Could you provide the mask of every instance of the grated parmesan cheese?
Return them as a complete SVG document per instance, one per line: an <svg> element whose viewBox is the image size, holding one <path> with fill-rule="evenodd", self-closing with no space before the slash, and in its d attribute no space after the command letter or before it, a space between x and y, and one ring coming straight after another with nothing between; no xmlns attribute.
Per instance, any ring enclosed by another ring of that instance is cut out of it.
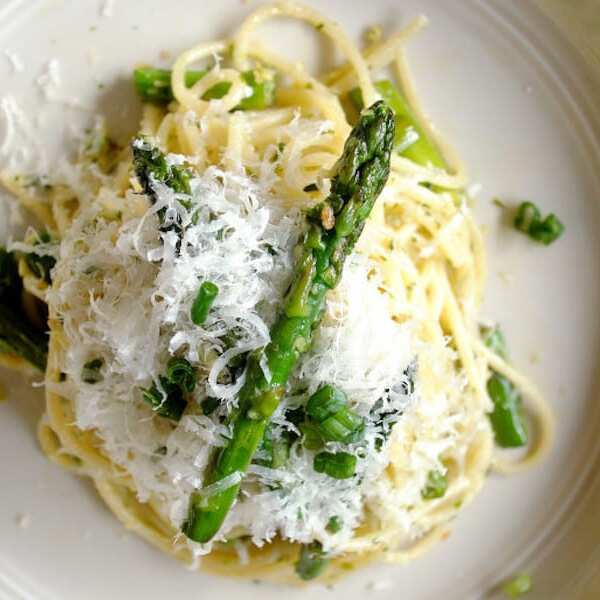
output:
<svg viewBox="0 0 600 600"><path fill-rule="evenodd" d="M190 181L191 198L154 182L156 202L151 206L143 195L130 190L122 197L109 187L85 201L76 220L61 242L54 286L47 297L51 308L62 320L69 347L63 367L69 378L57 390L73 399L77 427L95 429L111 459L130 473L141 501L153 501L177 529L185 521L190 493L202 488L205 470L213 450L224 445L230 432L220 419L234 406L245 375L228 368L235 357L265 346L293 270L293 249L305 223L297 208L286 207L272 192L276 162L257 169L257 179L211 166ZM443 391L428 390L428 405L420 403L420 383L412 387L410 372L417 354L427 365L448 364L416 341L414 320L394 321L374 263L358 252L348 260L339 286L329 295L324 320L315 333L311 350L304 356L290 380L288 394L272 418L274 437L295 429L286 412L301 405L325 382L345 391L354 410L366 418L365 438L350 449L360 455L356 478L338 481L313 470L314 453L295 443L284 471L253 464L242 481L241 496L227 517L218 541L247 534L258 547L277 535L304 543L319 540L327 552L340 552L353 543L353 529L360 524L366 510L383 523L406 531L407 541L421 532L411 508L418 504L428 471L435 468L444 472L438 456L453 444L462 415L453 414ZM192 406L176 425L156 417L141 398L141 389L151 386L173 355L184 356L197 365L202 378L194 393L192 405L210 396L220 399L220 407L208 417ZM220 291L202 328L191 323L190 309L201 281L212 280ZM323 135L328 125L297 116L285 130L289 137ZM80 382L83 365L94 357L103 359L102 381L91 385ZM389 477L390 458L405 453L410 447L400 483ZM375 419L389 420L388 413L403 415L385 441ZM103 206L123 206L124 222L106 219ZM210 550L213 543L202 545L186 540L196 558ZM331 516L337 516L343 527L334 535L326 530ZM190 163L190 158L168 154L169 164ZM456 379L456 390L466 383L452 372L436 375ZM330 452L346 448L333 442L325 445ZM294 144L288 143L285 150L294 161ZM181 224L181 238L168 224Z"/></svg>

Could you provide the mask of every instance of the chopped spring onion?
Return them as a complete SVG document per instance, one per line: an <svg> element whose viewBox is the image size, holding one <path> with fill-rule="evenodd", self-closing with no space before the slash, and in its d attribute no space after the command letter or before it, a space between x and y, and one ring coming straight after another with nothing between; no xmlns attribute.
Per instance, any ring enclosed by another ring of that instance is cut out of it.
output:
<svg viewBox="0 0 600 600"><path fill-rule="evenodd" d="M530 575L525 573L522 573L517 575L512 579L502 586L502 590L507 597L511 599L517 599L532 591L532 579Z"/></svg>
<svg viewBox="0 0 600 600"><path fill-rule="evenodd" d="M346 479L355 476L357 459L354 455L344 452L330 453L332 452L320 452L314 458L313 467L316 472L325 474L336 479Z"/></svg>
<svg viewBox="0 0 600 600"><path fill-rule="evenodd" d="M180 387L183 392L189 393L193 392L197 382L197 374L195 369L185 358L172 358L167 365L166 374L168 380L172 383Z"/></svg>
<svg viewBox="0 0 600 600"><path fill-rule="evenodd" d="M96 358L84 364L82 370L81 378L84 383L91 384L95 384L100 382L103 380L103 376L100 370L105 362L100 358Z"/></svg>
<svg viewBox="0 0 600 600"><path fill-rule="evenodd" d="M150 389L142 389L142 397L152 408L155 413L161 416L175 421L179 421L186 406L186 402L180 387L172 383L164 376L159 377L160 387L154 383Z"/></svg>
<svg viewBox="0 0 600 600"><path fill-rule="evenodd" d="M523 202L518 209L514 221L514 225L516 229L528 235L532 239L545 245L549 245L561 236L565 230L564 226L557 216L551 213L544 219L542 219L540 211L535 204L528 202Z"/></svg>
<svg viewBox="0 0 600 600"><path fill-rule="evenodd" d="M312 423L300 423L298 427L302 434L302 444L306 449L313 450L320 449L323 445L323 440L317 426Z"/></svg>
<svg viewBox="0 0 600 600"><path fill-rule="evenodd" d="M493 410L489 415L495 435L496 444L504 448L520 447L527 444L528 437L522 399L519 393L509 380L499 373L493 371L487 383L487 391L493 403ZM480 327L480 332L485 345L504 359L508 359L508 348L502 330L497 326L493 328Z"/></svg>
<svg viewBox="0 0 600 600"><path fill-rule="evenodd" d="M181 418L187 404L184 394L189 394L194 391L197 381L197 374L193 366L185 358L171 358L167 365L166 376L159 376L160 387L154 383L150 389L142 389L142 397L152 407L153 411L162 416L177 421Z"/></svg>
<svg viewBox="0 0 600 600"><path fill-rule="evenodd" d="M345 406L347 402L347 397L342 391L330 385L326 385L322 387L310 397L306 406L306 412L308 416L316 422L320 423L332 416Z"/></svg>
<svg viewBox="0 0 600 600"><path fill-rule="evenodd" d="M300 551L299 559L295 564L295 570L298 576L303 580L311 580L321 575L329 564L329 560L323 550L320 542L314 542L307 545L303 545Z"/></svg>
<svg viewBox="0 0 600 600"><path fill-rule="evenodd" d="M339 411L319 424L319 431L324 439L328 441L335 441L345 443L353 443L358 441L363 437L365 429L364 419L347 407L342 407Z"/></svg>
<svg viewBox="0 0 600 600"><path fill-rule="evenodd" d="M358 441L364 433L365 426L364 419L358 415L347 406L347 398L343 392L329 385L325 385L309 398L306 408L306 413L317 425L318 432L325 441L336 441L346 443L350 443Z"/></svg>
<svg viewBox="0 0 600 600"><path fill-rule="evenodd" d="M211 307L220 289L213 283L209 281L205 281L200 286L198 292L191 309L191 318L194 324L200 326L205 322Z"/></svg>
<svg viewBox="0 0 600 600"><path fill-rule="evenodd" d="M429 471L427 482L421 493L422 498L425 500L431 500L443 497L447 491L448 485L448 481L445 475L436 470Z"/></svg>
<svg viewBox="0 0 600 600"><path fill-rule="evenodd" d="M494 406L493 410L490 414L490 418L495 435L496 443L501 447L505 448L520 447L527 444L528 437L521 396L508 379L498 373L493 373L487 383L487 390Z"/></svg>
<svg viewBox="0 0 600 600"><path fill-rule="evenodd" d="M342 528L343 525L341 519L337 516L333 515L329 520L326 526L327 531L332 534L338 533Z"/></svg>

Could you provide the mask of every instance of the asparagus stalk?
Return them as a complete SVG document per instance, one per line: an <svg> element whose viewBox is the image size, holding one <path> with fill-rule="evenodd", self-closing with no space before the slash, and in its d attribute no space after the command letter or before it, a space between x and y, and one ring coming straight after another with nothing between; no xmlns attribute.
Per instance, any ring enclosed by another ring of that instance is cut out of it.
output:
<svg viewBox="0 0 600 600"><path fill-rule="evenodd" d="M36 330L27 319L20 307L22 291L22 284L18 274L16 262L13 254L0 247L0 352L15 354L23 358L41 371L45 371L47 359L48 345L47 336L42 332Z"/></svg>
<svg viewBox="0 0 600 600"><path fill-rule="evenodd" d="M153 181L163 183L177 193L190 194L190 174L185 168L175 165L169 165L164 154L155 146L143 138L137 138L132 145L134 171L145 194L155 203L157 194L151 185Z"/></svg>
<svg viewBox="0 0 600 600"><path fill-rule="evenodd" d="M396 123L395 145L394 150L406 158L420 165L431 166L442 169L446 168L445 160L437 147L432 143L419 123L413 110L397 88L388 80L382 80L375 83L375 87L383 99L394 112ZM354 88L348 95L355 108L361 110L364 105L360 88Z"/></svg>
<svg viewBox="0 0 600 600"><path fill-rule="evenodd" d="M300 356L309 349L313 332L320 322L325 304L326 293L338 284L344 263L359 237L374 204L388 178L395 126L393 112L382 102L378 102L364 112L346 142L342 156L337 163L329 197L308 214L308 229L301 243L302 256L280 315L271 332L271 341L265 348L250 357L246 381L239 395L239 407L231 422L232 436L227 446L220 451L205 484L210 485L245 471L262 439L271 416L284 395L287 381ZM198 542L207 542L217 533L237 496L240 486L239 482L206 497L197 492L191 495L188 518L182 530L188 537ZM265 359L271 378L266 378L261 364Z"/></svg>
<svg viewBox="0 0 600 600"><path fill-rule="evenodd" d="M148 67L134 69L134 82L136 90L143 101L161 105L167 104L174 99L171 87L171 71L167 70ZM241 110L261 110L273 104L275 93L275 82L271 75L260 70L249 70L242 73L242 78L252 91L251 95L242 100L237 108ZM226 95L232 84L227 81L222 81L209 88L203 95L203 100L219 99ZM185 80L186 86L191 87L209 72L206 70L186 71Z"/></svg>

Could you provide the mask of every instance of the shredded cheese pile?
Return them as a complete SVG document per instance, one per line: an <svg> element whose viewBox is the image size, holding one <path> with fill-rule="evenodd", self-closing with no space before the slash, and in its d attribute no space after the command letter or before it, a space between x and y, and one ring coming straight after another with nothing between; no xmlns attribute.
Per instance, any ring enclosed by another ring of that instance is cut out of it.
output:
<svg viewBox="0 0 600 600"><path fill-rule="evenodd" d="M54 286L47 299L61 317L69 346L63 370L69 383L57 384L57 390L74 399L77 427L96 430L108 455L131 474L141 502L158 498L172 523L179 528L185 517L190 491L202 486L204 471L214 448L222 446L228 429L218 420L227 406L231 407L244 380L243 374L234 380L227 367L234 357L265 345L293 269L292 252L304 221L299 212L283 209L280 201L249 177L212 167L191 181L191 205L201 207L196 216L180 202L182 197L160 183L153 184L159 201L150 207L145 196L128 190L124 204L129 206L131 219L113 219L105 193L81 213L62 241ZM357 254L347 264L341 284L329 297L326 315L309 353L304 357L292 380L289 397L273 417L280 431L296 428L285 418L285 410L298 405L326 382L345 390L355 410L366 416L380 398L386 398L385 409L408 410L414 398L405 374L414 358L411 325L394 323L369 259ZM222 530L220 540L241 528L260 546L278 531L288 539L305 542L319 538L327 548L340 547L352 538L352 529L359 524L372 489L388 463L388 445L376 450L377 431L372 425L367 431L358 468L359 480L336 481L313 470L312 454L297 444L284 473L253 464L241 497ZM223 409L210 417L192 409L176 426L156 418L141 398L141 389L149 387L176 353L198 365L206 380L194 392L197 405L208 396L222 400ZM191 322L190 309L201 281L214 281L220 291L207 322L201 328ZM81 380L85 363L96 358L103 359L102 381L90 385ZM344 529L334 537L325 528L333 514L340 517ZM177 221L185 228L182 236L167 227ZM186 157L169 155L171 163L181 163ZM196 552L208 552L210 547L194 544Z"/></svg>

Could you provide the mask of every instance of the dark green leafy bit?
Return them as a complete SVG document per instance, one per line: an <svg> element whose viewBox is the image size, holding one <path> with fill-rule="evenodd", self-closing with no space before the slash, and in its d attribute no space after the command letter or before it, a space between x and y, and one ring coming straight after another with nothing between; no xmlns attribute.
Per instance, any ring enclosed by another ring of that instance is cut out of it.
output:
<svg viewBox="0 0 600 600"><path fill-rule="evenodd" d="M185 358L171 358L167 366L166 376L159 376L159 386L155 381L150 389L142 389L142 397L152 408L155 413L166 418L176 421L180 419L187 405L185 395L194 391L197 381L197 374L194 368Z"/></svg>
<svg viewBox="0 0 600 600"><path fill-rule="evenodd" d="M295 569L296 573L302 580L306 581L314 579L320 576L325 570L329 564L329 560L323 551L322 546L319 542L315 542L301 547L299 558L295 565Z"/></svg>
<svg viewBox="0 0 600 600"><path fill-rule="evenodd" d="M193 323L200 326L205 322L211 307L219 292L218 286L212 282L208 281L204 281L200 286L198 290L197 295L193 303L191 311L191 318Z"/></svg>
<svg viewBox="0 0 600 600"><path fill-rule="evenodd" d="M303 188L303 191L308 193L313 192L317 192L319 189L316 183L311 183Z"/></svg>
<svg viewBox="0 0 600 600"><path fill-rule="evenodd" d="M261 442L270 418L284 395L288 378L301 355L310 348L313 332L321 320L327 292L336 286L341 276L345 259L352 252L375 202L388 179L395 124L392 112L382 101L364 112L346 142L343 153L334 170L330 195L319 207L308 216L309 227L299 246L301 256L281 313L271 331L271 341L266 347L250 356L244 385L239 394L239 407L232 420L232 436L227 446L220 451L206 480L206 486L219 481L237 471L245 472ZM207 498L199 494L192 494L189 511L184 533L197 542L207 542L217 533L239 491L238 484ZM271 375L268 381L261 364L265 360Z"/></svg>
<svg viewBox="0 0 600 600"><path fill-rule="evenodd" d="M133 76L135 87L142 100L161 105L167 104L174 99L171 86L171 70L166 70L147 67L134 70ZM270 106L274 103L276 83L273 77L262 71L249 70L241 74L242 79L252 90L251 95L241 100L239 106L235 109L244 110L260 110ZM221 99L229 92L232 83L228 81L221 81L209 88L203 95L203 100ZM185 82L187 87L191 87L206 75L209 71L203 70L185 72Z"/></svg>
<svg viewBox="0 0 600 600"><path fill-rule="evenodd" d="M522 202L518 209L514 221L514 227L518 230L528 235L532 239L545 245L549 245L559 238L564 232L564 226L555 214L551 213L544 219L542 219L540 211L536 205L530 202Z"/></svg>
<svg viewBox="0 0 600 600"><path fill-rule="evenodd" d="M429 471L427 482L421 493L422 498L425 500L431 500L440 498L444 496L448 487L448 481L445 475L436 470Z"/></svg>
<svg viewBox="0 0 600 600"><path fill-rule="evenodd" d="M158 200L154 186L157 183L162 183L178 194L189 195L191 191L190 186L191 172L181 165L171 165L167 162L166 157L159 149L143 137L139 137L132 142L133 163L134 171L143 191L153 204ZM160 231L164 232L171 231L177 232L181 239L183 231L181 222L165 223L166 209L162 208L158 213L161 224ZM179 199L180 203L188 208L189 200Z"/></svg>
<svg viewBox="0 0 600 600"><path fill-rule="evenodd" d="M0 247L0 352L18 355L40 370L45 371L47 359L48 345L47 335L43 332L38 331L30 322L22 309L21 302L23 290L22 283L18 273L17 263L14 255Z"/></svg>
<svg viewBox="0 0 600 600"><path fill-rule="evenodd" d="M176 421L179 421L185 409L187 404L180 387L172 383L164 376L159 377L160 386L154 383L151 388L142 390L142 396L145 402L149 404L154 412L160 416Z"/></svg>
<svg viewBox="0 0 600 600"><path fill-rule="evenodd" d="M52 282L51 275L51 271L54 267L56 263L56 259L50 255L38 254L34 252L29 252L25 257L26 264L35 277L46 282L49 286ZM35 246L43 243L45 244L51 242L51 236L46 232L41 232L37 237L33 244Z"/></svg>
<svg viewBox="0 0 600 600"><path fill-rule="evenodd" d="M507 378L498 373L493 373L487 383L487 390L494 406L493 410L490 414L490 418L495 435L496 444L504 448L521 447L527 444L528 437L522 399L519 393Z"/></svg>
<svg viewBox="0 0 600 600"><path fill-rule="evenodd" d="M309 398L306 408L306 414L316 423L319 434L326 441L335 441L343 443L353 443L358 441L364 436L365 424L364 419L350 409L347 405L347 399L344 393L330 385L325 385Z"/></svg>
<svg viewBox="0 0 600 600"><path fill-rule="evenodd" d="M516 389L509 380L494 370L487 383L487 391L493 403L493 410L489 415L497 444L504 448L520 447L527 444L528 436L522 398ZM480 331L485 345L504 359L508 359L508 349L504 336L499 327L491 328L481 327Z"/></svg>
<svg viewBox="0 0 600 600"><path fill-rule="evenodd" d="M149 197L153 203L157 200L156 193L152 186L153 181L162 183L177 193L190 195L190 174L188 170L178 165L169 165L164 154L159 149L141 136L132 143L133 163L135 173L144 191Z"/></svg>
<svg viewBox="0 0 600 600"><path fill-rule="evenodd" d="M532 577L528 574L522 573L517 575L512 579L504 584L502 588L503 593L509 598L515 600L532 591L533 587Z"/></svg>
<svg viewBox="0 0 600 600"><path fill-rule="evenodd" d="M89 361L84 364L82 369L81 378L84 383L91 384L95 384L100 382L103 380L103 376L101 372L101 369L104 363L103 358L96 358Z"/></svg>
<svg viewBox="0 0 600 600"><path fill-rule="evenodd" d="M338 452L334 453L328 452L321 452L314 456L313 468L316 472L325 474L336 479L347 479L355 476L357 460L356 456L346 452Z"/></svg>
<svg viewBox="0 0 600 600"><path fill-rule="evenodd" d="M371 409L369 417L378 435L375 444L376 449L380 451L395 425L403 414L401 410L395 407L386 408L386 398L380 398ZM414 394L417 363L411 363L403 373L404 379L400 382L401 390L404 395Z"/></svg>
<svg viewBox="0 0 600 600"><path fill-rule="evenodd" d="M336 534L342 529L343 525L341 519L337 516L332 516L329 520L326 526L327 531L332 534Z"/></svg>
<svg viewBox="0 0 600 600"><path fill-rule="evenodd" d="M197 381L197 374L195 368L185 358L176 358L174 357L168 362L166 372L167 379L172 383L178 386L186 393L191 393L195 388Z"/></svg>

